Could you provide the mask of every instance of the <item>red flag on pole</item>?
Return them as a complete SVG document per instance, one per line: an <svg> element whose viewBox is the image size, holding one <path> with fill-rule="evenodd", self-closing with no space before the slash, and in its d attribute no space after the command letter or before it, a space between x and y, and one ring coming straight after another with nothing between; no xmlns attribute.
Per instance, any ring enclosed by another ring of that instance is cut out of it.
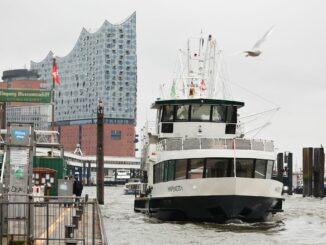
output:
<svg viewBox="0 0 326 245"><path fill-rule="evenodd" d="M60 79L58 73L58 68L57 63L54 63L53 66L52 76L54 81L59 85L60 85Z"/></svg>

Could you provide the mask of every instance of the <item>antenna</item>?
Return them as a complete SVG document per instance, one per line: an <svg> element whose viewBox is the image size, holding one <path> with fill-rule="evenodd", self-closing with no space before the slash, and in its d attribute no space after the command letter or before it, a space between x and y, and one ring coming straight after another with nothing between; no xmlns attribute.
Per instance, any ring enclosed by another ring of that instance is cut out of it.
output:
<svg viewBox="0 0 326 245"><path fill-rule="evenodd" d="M188 38L185 51L180 50L179 55L179 68L178 72L175 72L172 81L176 83L173 86L173 93L170 93L171 97L176 98L182 98L186 99L191 98L217 98L224 99L227 95L227 87L225 83L228 79L223 76L227 73L223 71L224 67L222 61L221 50L217 49L216 41L211 34L204 38L201 31L200 36Z"/></svg>

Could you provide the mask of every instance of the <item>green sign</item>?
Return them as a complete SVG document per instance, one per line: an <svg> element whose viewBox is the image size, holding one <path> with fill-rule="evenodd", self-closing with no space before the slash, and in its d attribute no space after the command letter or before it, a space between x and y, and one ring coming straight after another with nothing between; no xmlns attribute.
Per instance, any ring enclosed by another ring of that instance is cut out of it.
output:
<svg viewBox="0 0 326 245"><path fill-rule="evenodd" d="M15 177L19 179L25 178L24 177L24 170L21 168L17 168L14 173Z"/></svg>
<svg viewBox="0 0 326 245"><path fill-rule="evenodd" d="M0 89L0 102L22 102L43 103L51 103L51 91L49 90L25 90L5 89Z"/></svg>

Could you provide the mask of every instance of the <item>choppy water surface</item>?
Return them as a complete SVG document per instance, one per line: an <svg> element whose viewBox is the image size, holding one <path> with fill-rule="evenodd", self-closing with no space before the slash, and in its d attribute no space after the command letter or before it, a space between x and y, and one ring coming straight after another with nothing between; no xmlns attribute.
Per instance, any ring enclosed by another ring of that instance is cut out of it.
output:
<svg viewBox="0 0 326 245"><path fill-rule="evenodd" d="M163 222L151 217L133 211L134 195L123 195L123 187L105 187L105 204L102 208L103 219L106 227L106 231L108 239L110 245L121 244L326 244L326 199L304 198L300 195L285 197L284 208L284 213L280 213L274 216L271 222L266 223L242 224L226 224L224 225L211 223L171 222ZM86 187L83 194L87 193L94 197L96 193L95 187Z"/></svg>

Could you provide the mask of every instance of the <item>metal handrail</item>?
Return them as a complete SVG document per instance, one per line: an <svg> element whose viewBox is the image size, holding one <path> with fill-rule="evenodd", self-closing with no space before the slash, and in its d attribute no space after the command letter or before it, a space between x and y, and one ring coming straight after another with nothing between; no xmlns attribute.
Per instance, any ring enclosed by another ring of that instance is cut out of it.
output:
<svg viewBox="0 0 326 245"><path fill-rule="evenodd" d="M181 151L185 150L208 149L226 149L235 150L233 149L240 150L253 150L269 152L274 152L274 142L266 140L258 140L241 138L237 139L213 138L175 138L171 139L164 139L160 141L157 145L156 150L159 151Z"/></svg>
<svg viewBox="0 0 326 245"><path fill-rule="evenodd" d="M103 223L95 223L95 219L101 221L98 204L95 199L89 200L85 196L83 201L79 202L74 202L75 206L71 201L59 201L52 202L45 199L42 201L35 201L30 194L20 194L22 195L6 195L0 199L0 220L3 221L5 217L6 222L1 222L0 232L2 236L0 244L12 244L9 242L18 239L25 242L24 244L44 243L48 244L50 243L63 244L67 240L75 241L79 244L100 244L107 245L107 241ZM24 196L30 198L22 199L10 199L9 196L15 196L19 197ZM57 229L50 229L50 224L53 228L53 223ZM61 198L57 196L48 198L56 199ZM3 210L8 210L8 212L3 212ZM69 196L71 198L77 198Z"/></svg>
<svg viewBox="0 0 326 245"><path fill-rule="evenodd" d="M2 164L1 170L0 183L1 184L3 184L3 179L5 167L6 159L6 152L4 152Z"/></svg>
<svg viewBox="0 0 326 245"><path fill-rule="evenodd" d="M97 201L96 202L96 206L97 212L99 219L100 233L101 231L102 244L104 245L108 245L107 237L106 235L105 228L103 220L103 216L101 212L101 209Z"/></svg>

